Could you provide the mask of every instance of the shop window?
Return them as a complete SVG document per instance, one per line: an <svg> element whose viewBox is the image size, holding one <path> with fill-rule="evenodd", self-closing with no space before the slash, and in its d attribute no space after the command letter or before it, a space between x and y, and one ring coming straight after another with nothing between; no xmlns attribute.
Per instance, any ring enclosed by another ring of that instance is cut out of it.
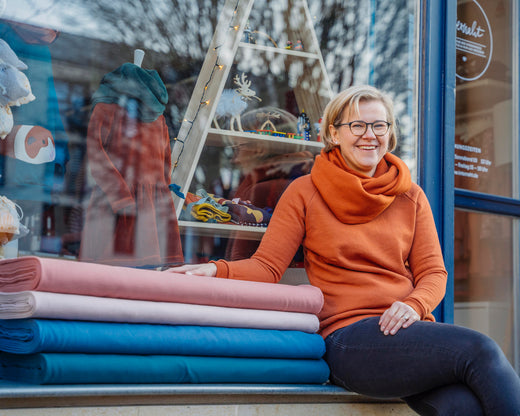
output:
<svg viewBox="0 0 520 416"><path fill-rule="evenodd" d="M401 135L396 153L416 172L415 99L416 2L411 0L387 1L256 0L142 1L129 4L119 0L66 1L22 0L7 3L0 22L0 37L25 66L16 69L27 77L35 99L19 106L12 106L13 126L0 143L0 193L18 205L23 214L21 224L28 232L6 246L6 255L40 255L138 267L160 267L185 261L198 262L210 259L247 257L254 251L282 190L297 176L308 173L320 148L318 126L321 111L331 95L353 84L369 83L388 91L395 100ZM219 212L201 211L199 217L192 215L182 197L199 199L201 190L216 197L210 205L239 198L247 205L243 223L219 224ZM238 88L254 91L238 119L229 113L216 117L216 105L227 92ZM232 24L223 31L240 43L236 48L213 38L227 19ZM185 134L195 116L198 130L196 137ZM134 65L134 50L144 50L142 64ZM188 151L188 140L203 142L201 149ZM301 256L295 256L294 266L301 265ZM220 60L226 61L221 77Z"/></svg>

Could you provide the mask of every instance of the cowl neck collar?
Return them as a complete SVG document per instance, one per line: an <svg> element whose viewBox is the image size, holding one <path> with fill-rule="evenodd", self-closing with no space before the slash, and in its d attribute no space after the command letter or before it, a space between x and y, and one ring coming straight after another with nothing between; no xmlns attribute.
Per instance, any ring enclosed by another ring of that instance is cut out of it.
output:
<svg viewBox="0 0 520 416"><path fill-rule="evenodd" d="M348 167L338 147L328 152L323 151L317 156L311 172L311 179L322 197L334 214L341 222L349 224L358 224L365 223L373 219L383 212L394 200L396 196L409 190L411 186L411 174L405 163L396 156L387 152L377 166L373 177L366 176Z"/></svg>

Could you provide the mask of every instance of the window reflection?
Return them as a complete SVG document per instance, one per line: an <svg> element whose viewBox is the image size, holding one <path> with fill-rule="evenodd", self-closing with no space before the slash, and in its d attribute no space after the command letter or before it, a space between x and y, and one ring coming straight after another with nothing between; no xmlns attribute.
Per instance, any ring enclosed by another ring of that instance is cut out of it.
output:
<svg viewBox="0 0 520 416"><path fill-rule="evenodd" d="M457 66L455 148L455 187L502 196L512 196L512 157L513 152L512 119L512 38L511 1L480 0L476 1L459 0L457 11Z"/></svg>
<svg viewBox="0 0 520 416"><path fill-rule="evenodd" d="M455 214L455 243L454 247L455 285L455 323L475 329L485 333L497 341L512 363L513 357L514 304L513 295L514 270L513 265L513 218L494 215L468 212L457 210Z"/></svg>
<svg viewBox="0 0 520 416"><path fill-rule="evenodd" d="M225 4L224 0L170 1L141 0L133 8L118 0L55 0L22 0L8 3L0 23L0 36L28 67L22 71L29 80L35 100L13 108L13 134L0 142L0 193L18 204L24 213L22 223L31 232L17 241L19 255L33 254L143 267L155 267L181 261L179 243L168 239L177 231L176 218L183 212L173 212L167 187L170 171L176 167L167 156L174 147L190 101L196 92L196 83ZM367 0L311 0L305 2L316 37L314 50L307 31L301 31L303 20L295 1L255 0L242 42L309 53L309 59L299 60L290 55L255 54L242 47L224 88L234 89L233 77L244 72L262 102L255 100L240 117L244 127L261 130L267 120L284 132L297 135L304 124L303 135L317 141L320 109L327 102L324 84L334 92L353 84L370 83L389 92L396 103L401 135L397 152L415 172L415 25L416 1L406 0L392 2ZM213 143L207 142L199 160L179 159L182 168L196 167L190 192L196 194L199 188L226 200L238 198L270 214L281 192L293 178L309 172L318 149L275 148L259 149L249 143ZM146 94L129 81L117 97L97 99L104 81L132 60L136 48L146 50L142 70L154 72L166 96L158 118L144 120L141 112ZM262 235L234 234L226 236L180 229L182 250L189 262L221 257L236 258L250 255ZM13 151L16 139L39 138L21 155ZM120 203L124 188L134 203ZM320 52L327 72L321 71L315 52ZM149 183L145 198L136 189ZM223 130L230 120L221 119ZM153 203L138 205L143 198Z"/></svg>

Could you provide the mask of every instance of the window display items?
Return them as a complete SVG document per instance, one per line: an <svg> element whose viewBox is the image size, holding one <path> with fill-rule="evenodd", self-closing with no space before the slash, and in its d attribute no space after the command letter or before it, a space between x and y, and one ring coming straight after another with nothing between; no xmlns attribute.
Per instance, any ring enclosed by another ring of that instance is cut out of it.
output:
<svg viewBox="0 0 520 416"><path fill-rule="evenodd" d="M67 145L68 139L62 120L55 87L50 46L57 38L58 34L55 30L8 20L0 20L0 38L6 43L0 42L0 59L18 69L16 76L18 83L31 90L31 94L18 101L19 106L10 104L15 126L38 126L49 131L53 142L55 157L46 163L28 163L22 159L14 158L4 154L0 159L4 172L1 193L14 200L21 205L27 217L40 214L42 207L41 202L52 204L56 201L55 195L63 190L66 163L69 157Z"/></svg>
<svg viewBox="0 0 520 416"><path fill-rule="evenodd" d="M261 98L257 97L255 91L250 88L252 82L246 80L247 76L243 73L239 78L238 73L234 79L234 83L239 87L235 89L227 89L223 91L215 113L214 123L216 128L220 128L217 119L226 116L230 116L229 127L230 130L235 130L234 126L237 125L238 130L243 131L240 115L245 111L248 105L247 101L249 101L254 98L261 102Z"/></svg>
<svg viewBox="0 0 520 416"><path fill-rule="evenodd" d="M183 262L183 257L176 213L168 186L171 162L169 133L163 114L168 99L167 90L157 71L144 69L135 64L126 63L104 76L92 100L93 108L88 127L87 140L87 154L91 173L95 181L87 211L80 249L79 260L124 266L156 266Z"/></svg>
<svg viewBox="0 0 520 416"><path fill-rule="evenodd" d="M13 127L14 123L12 112L8 105L4 106L0 106L0 139L3 139L9 134Z"/></svg>
<svg viewBox="0 0 520 416"><path fill-rule="evenodd" d="M247 130L247 132L256 133L263 135L278 137L284 137L294 139L303 139L303 136L299 134L294 132L290 132L280 131L274 124L271 120L271 118L278 119L281 117L281 114L277 112L260 112L257 114L257 118L264 118L267 120L256 130Z"/></svg>
<svg viewBox="0 0 520 416"><path fill-rule="evenodd" d="M20 125L22 126L15 126L5 138L5 140L0 141L0 154L14 158L32 164L38 164L52 162L56 156L54 140L50 131L40 126Z"/></svg>
<svg viewBox="0 0 520 416"><path fill-rule="evenodd" d="M304 140L309 141L310 139L310 121L307 115L303 109L299 116L297 125L297 129L298 135L303 136Z"/></svg>
<svg viewBox="0 0 520 416"><path fill-rule="evenodd" d="M18 205L4 196L0 196L0 259L5 258L4 248L6 244L19 238L25 236L28 232L27 228L20 222L23 216L23 213Z"/></svg>
<svg viewBox="0 0 520 416"><path fill-rule="evenodd" d="M30 84L26 75L20 71L28 69L27 65L19 59L8 43L0 38L0 138L3 139L9 134L14 125L13 115L10 107L14 105L19 106L34 100L35 96L32 93Z"/></svg>

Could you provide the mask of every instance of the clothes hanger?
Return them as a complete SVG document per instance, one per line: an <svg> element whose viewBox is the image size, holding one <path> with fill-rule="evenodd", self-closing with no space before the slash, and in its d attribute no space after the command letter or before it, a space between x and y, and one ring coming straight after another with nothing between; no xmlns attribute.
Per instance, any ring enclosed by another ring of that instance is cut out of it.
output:
<svg viewBox="0 0 520 416"><path fill-rule="evenodd" d="M137 66L141 67L142 62L144 57L145 52L143 50L139 49L135 49L134 52L134 64Z"/></svg>

